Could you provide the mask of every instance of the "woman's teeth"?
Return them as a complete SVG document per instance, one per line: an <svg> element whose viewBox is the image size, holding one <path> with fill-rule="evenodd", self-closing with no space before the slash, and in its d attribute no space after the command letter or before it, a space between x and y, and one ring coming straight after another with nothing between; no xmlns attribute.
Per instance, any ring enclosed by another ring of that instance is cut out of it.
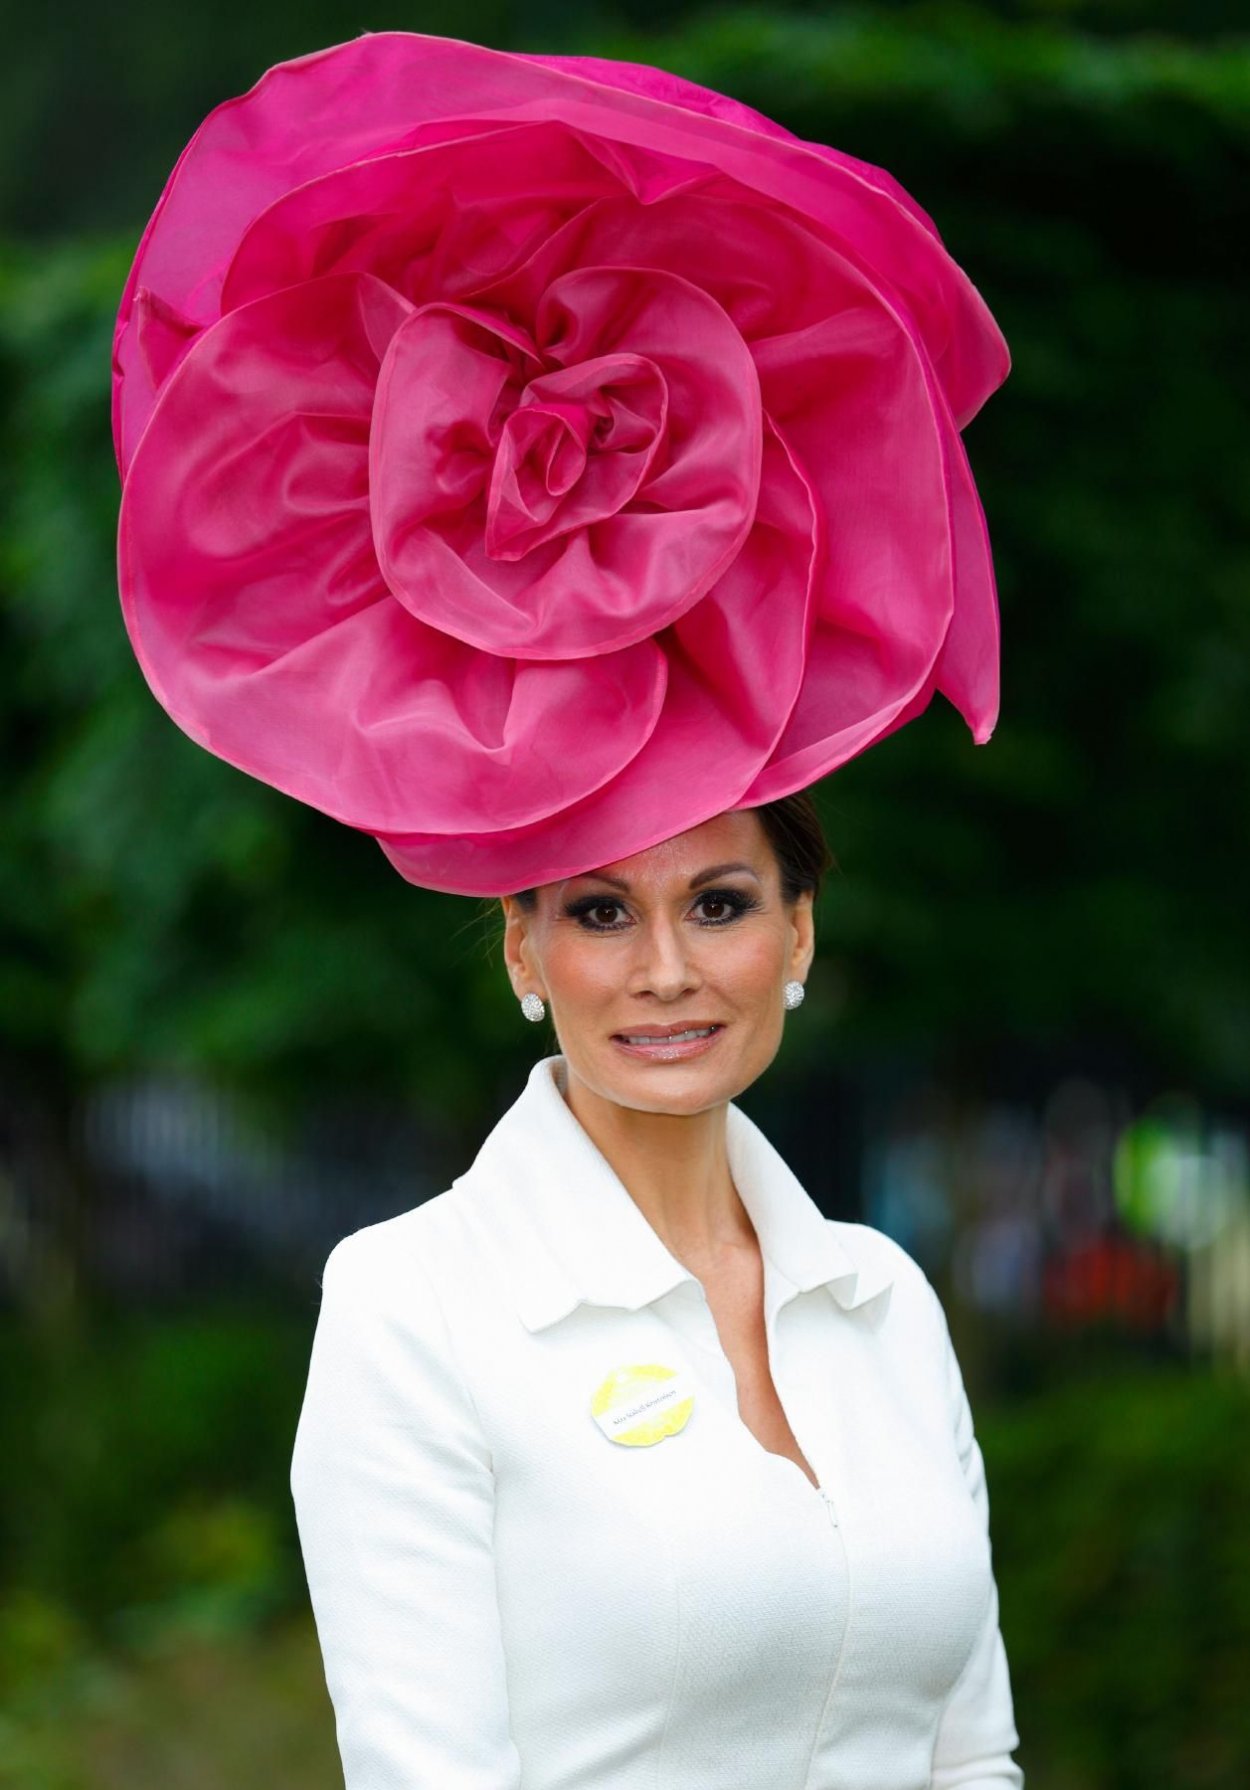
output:
<svg viewBox="0 0 1250 1790"><path fill-rule="evenodd" d="M644 1035L618 1034L628 1043L641 1045L674 1043L709 1036L715 1027L708 1027L699 1029L692 1029L673 1034L661 1035L648 1034Z"/></svg>

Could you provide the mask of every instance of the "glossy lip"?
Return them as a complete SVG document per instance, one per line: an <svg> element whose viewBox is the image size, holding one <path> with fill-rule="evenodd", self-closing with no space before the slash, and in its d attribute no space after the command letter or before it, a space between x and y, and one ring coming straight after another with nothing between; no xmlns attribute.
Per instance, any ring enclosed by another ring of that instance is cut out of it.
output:
<svg viewBox="0 0 1250 1790"><path fill-rule="evenodd" d="M703 1054L714 1046L726 1029L721 1022L702 1022L715 1027L707 1037L679 1042L671 1042L674 1033L698 1028L699 1022L689 1021L659 1030L641 1027L635 1037L653 1033L653 1040L647 1044L628 1043L622 1035L613 1035L611 1042L624 1053L639 1060L666 1062L680 1061Z"/></svg>
<svg viewBox="0 0 1250 1790"><path fill-rule="evenodd" d="M689 1019L679 1022L672 1022L664 1026L644 1025L629 1029L629 1036L661 1039L692 1029L701 1030L705 1028L721 1025L722 1022ZM619 1037L627 1035L624 1027L612 1036Z"/></svg>

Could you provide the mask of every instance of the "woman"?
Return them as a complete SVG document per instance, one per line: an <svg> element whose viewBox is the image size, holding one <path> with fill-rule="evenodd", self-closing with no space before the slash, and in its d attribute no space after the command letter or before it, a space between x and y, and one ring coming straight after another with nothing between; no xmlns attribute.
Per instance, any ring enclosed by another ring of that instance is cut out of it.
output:
<svg viewBox="0 0 1250 1790"><path fill-rule="evenodd" d="M1020 1785L1015 1726L988 1547L984 1471L942 1314L920 1268L877 1230L826 1220L734 1099L769 1066L813 956L812 899L822 867L819 832L806 797L726 814L618 863L505 901L507 963L515 993L549 1003L561 1054L545 1058L453 1189L339 1244L330 1259L291 1479L348 1786L452 1784L721 1787Z"/></svg>
<svg viewBox="0 0 1250 1790"><path fill-rule="evenodd" d="M826 1220L735 1100L771 1063L813 957L813 900L828 858L805 786L911 718L941 689L984 742L997 716L997 615L987 536L959 431L1008 370L1001 333L923 211L885 174L663 71L392 32L281 66L207 120L178 163L139 249L118 317L115 428L123 485L119 564L125 622L151 688L187 733L230 762L370 833L410 882L502 900L507 971L526 1018L553 1021L558 1042L450 1190L341 1242L328 1259L291 1484L349 1790L458 1786L495 1790L858 1790L1022 1784L990 1553L983 1467L941 1307L919 1267L881 1232Z"/></svg>

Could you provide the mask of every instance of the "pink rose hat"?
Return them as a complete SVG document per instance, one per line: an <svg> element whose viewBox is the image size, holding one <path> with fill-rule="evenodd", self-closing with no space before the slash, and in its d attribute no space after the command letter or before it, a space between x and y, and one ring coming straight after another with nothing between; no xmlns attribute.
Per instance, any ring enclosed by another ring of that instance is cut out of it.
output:
<svg viewBox="0 0 1250 1790"><path fill-rule="evenodd" d="M647 65L507 52L436 36L387 31L279 65L208 116L179 159L140 243L120 307L114 350L114 437L122 481L118 573L125 626L151 691L189 737L242 770L374 837L405 879L440 890L497 896L623 858L729 809L757 806L808 785L912 718L941 690L983 744L998 717L998 615L988 535L960 432L1008 373L1009 352L989 310L920 207L882 170L795 135L737 101Z"/></svg>

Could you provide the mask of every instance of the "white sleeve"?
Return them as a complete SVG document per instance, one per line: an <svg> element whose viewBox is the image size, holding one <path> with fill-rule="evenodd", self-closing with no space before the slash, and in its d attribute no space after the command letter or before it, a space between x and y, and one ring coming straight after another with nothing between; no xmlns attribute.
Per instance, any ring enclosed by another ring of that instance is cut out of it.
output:
<svg viewBox="0 0 1250 1790"><path fill-rule="evenodd" d="M991 1573L987 1602L979 1634L964 1668L944 1706L935 1738L931 1779L932 1790L1023 1790L1023 1772L1010 1755L1019 1745L1006 1655L999 1624L999 1602L996 1581ZM934 1293L941 1326L952 1427L965 1478L988 1539L989 1517L987 1486L981 1450L975 1436L971 1411L943 1309Z"/></svg>
<svg viewBox="0 0 1250 1790"><path fill-rule="evenodd" d="M335 1246L327 1262L307 1384L294 1444L290 1479L302 1554L336 1726L346 1790L518 1790L521 1764L510 1734L493 1554L493 1466L432 1285L405 1253L402 1268L375 1242L362 1249L359 1233Z"/></svg>

